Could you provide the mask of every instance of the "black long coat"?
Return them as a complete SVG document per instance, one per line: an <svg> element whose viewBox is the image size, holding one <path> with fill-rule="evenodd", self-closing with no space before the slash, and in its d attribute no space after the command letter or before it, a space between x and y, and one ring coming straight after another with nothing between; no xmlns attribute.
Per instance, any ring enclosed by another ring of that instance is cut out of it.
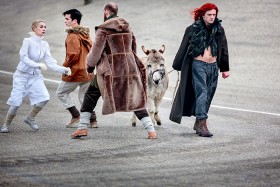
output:
<svg viewBox="0 0 280 187"><path fill-rule="evenodd" d="M178 51L173 62L172 67L176 70L181 71L181 75L180 82L171 110L169 119L177 123L181 123L182 116L189 116L195 115L195 97L193 88L192 83L192 65L193 59L191 56L187 55L187 51L191 37L193 27L192 25L186 28L184 36ZM221 25L215 37L217 41L218 47L218 52L217 61L220 72L224 72L229 71L229 57L228 52L227 41L224 30Z"/></svg>

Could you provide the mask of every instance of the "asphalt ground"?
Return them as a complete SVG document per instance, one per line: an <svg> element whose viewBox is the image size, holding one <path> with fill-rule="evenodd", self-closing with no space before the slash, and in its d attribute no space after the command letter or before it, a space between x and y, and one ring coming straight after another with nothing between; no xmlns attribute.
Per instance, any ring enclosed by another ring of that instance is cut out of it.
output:
<svg viewBox="0 0 280 187"><path fill-rule="evenodd" d="M0 186L196 186L280 186L280 110L279 61L280 27L277 20L280 4L278 0L259 0L229 1L214 0L220 9L219 16L226 31L229 46L231 74L228 79L219 79L218 88L209 113L209 128L214 135L210 138L198 137L192 129L195 118L183 118L181 125L174 123L168 119L177 78L177 72L170 72L170 86L161 105L160 114L163 124L155 127L159 137L155 140L149 140L143 126L138 122L136 127L131 126L131 113L118 113L111 115L101 115L102 99L96 108L99 128L91 129L88 137L78 140L71 139L70 135L75 129L65 129L65 123L70 119L70 115L62 106L55 94L61 76L51 71L43 72L51 98L48 104L36 118L40 128L39 132L32 132L22 120L31 108L26 98L12 124L10 133L0 134ZM0 122L3 123L8 109L6 103L12 88L12 75L18 62L18 51L33 19L40 17L46 19L48 31L45 38L50 43L52 55L62 64L64 57L64 41L65 37L63 19L60 13L69 8L79 8L84 14L84 24L89 25L91 29L102 22L102 9L105 1L95 1L87 6L83 6L81 1L62 1L2 0L0 4L0 22L2 26L0 36ZM139 56L143 56L140 46L144 44L146 48L160 48L161 44L166 44L165 58L170 71L172 62L179 46L186 26L193 21L188 11L199 6L206 1L167 1L140 1L117 1L120 8L120 15L129 20L137 38ZM71 94L77 103L77 92Z"/></svg>

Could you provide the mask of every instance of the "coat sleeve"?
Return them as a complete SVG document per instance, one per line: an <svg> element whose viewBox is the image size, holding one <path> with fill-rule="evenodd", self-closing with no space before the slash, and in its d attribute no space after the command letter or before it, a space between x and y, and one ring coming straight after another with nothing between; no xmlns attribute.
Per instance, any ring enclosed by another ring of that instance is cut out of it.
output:
<svg viewBox="0 0 280 187"><path fill-rule="evenodd" d="M228 48L227 41L224 29L222 27L222 43L221 41L222 45L221 50L222 50L221 52L220 67L220 72L221 72L229 71L229 59Z"/></svg>
<svg viewBox="0 0 280 187"><path fill-rule="evenodd" d="M182 66L183 61L185 56L186 55L189 44L189 38L190 40L189 34L191 31L192 26L190 26L186 28L185 33L182 40L181 44L177 53L173 62L173 63L172 67L176 70L180 71Z"/></svg>
<svg viewBox="0 0 280 187"><path fill-rule="evenodd" d="M44 60L46 63L48 67L57 72L64 73L65 73L66 69L65 67L61 66L58 65L57 62L52 56L50 52L49 44L46 41L45 43L46 51L44 56Z"/></svg>
<svg viewBox="0 0 280 187"><path fill-rule="evenodd" d="M98 29L96 32L95 39L93 43L92 47L87 57L87 65L90 67L95 67L97 65L101 58L101 56L104 50L106 42L106 33L102 29Z"/></svg>
<svg viewBox="0 0 280 187"><path fill-rule="evenodd" d="M74 66L72 65L76 63L77 63L80 55L80 41L79 37L75 34L70 34L67 36L66 45L66 56L65 61L63 65L63 66L68 67Z"/></svg>

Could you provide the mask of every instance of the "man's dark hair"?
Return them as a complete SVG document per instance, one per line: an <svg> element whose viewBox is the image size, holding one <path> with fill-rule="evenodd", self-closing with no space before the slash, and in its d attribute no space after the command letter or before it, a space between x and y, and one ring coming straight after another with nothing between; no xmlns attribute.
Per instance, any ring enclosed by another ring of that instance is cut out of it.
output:
<svg viewBox="0 0 280 187"><path fill-rule="evenodd" d="M116 3L112 2L109 3L108 3L104 6L104 10L108 10L110 13L110 15L114 15L113 14L117 15L118 11L118 7Z"/></svg>
<svg viewBox="0 0 280 187"><path fill-rule="evenodd" d="M76 19L78 24L80 24L81 19L83 15L82 15L80 11L76 9L71 9L66 11L61 15L66 16L64 15L69 14L72 20Z"/></svg>

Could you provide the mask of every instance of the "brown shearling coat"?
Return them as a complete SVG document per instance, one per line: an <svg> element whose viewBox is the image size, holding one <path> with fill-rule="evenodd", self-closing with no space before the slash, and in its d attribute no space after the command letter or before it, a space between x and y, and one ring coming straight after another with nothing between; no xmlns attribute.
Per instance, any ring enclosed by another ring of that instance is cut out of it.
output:
<svg viewBox="0 0 280 187"><path fill-rule="evenodd" d="M71 76L62 75L62 80L66 82L88 82L92 80L92 75L90 78L88 75L86 71L87 66L86 63L86 59L92 45L92 41L91 41L89 33L89 29L86 27L78 26L74 26L76 27L71 27L66 30L67 34L68 33L67 37L65 41L66 53L65 62L64 60L63 66L68 67L70 67L72 72Z"/></svg>
<svg viewBox="0 0 280 187"><path fill-rule="evenodd" d="M103 105L102 114L110 114L119 111L127 112L134 111L146 108L147 96L146 90L147 88L147 79L144 65L136 55L136 41L133 33L131 30L127 21L120 17L116 17L108 20L98 27L96 29L96 33L95 40L87 58L87 63L89 67L96 67L97 79L98 84L103 100L104 100Z"/></svg>

